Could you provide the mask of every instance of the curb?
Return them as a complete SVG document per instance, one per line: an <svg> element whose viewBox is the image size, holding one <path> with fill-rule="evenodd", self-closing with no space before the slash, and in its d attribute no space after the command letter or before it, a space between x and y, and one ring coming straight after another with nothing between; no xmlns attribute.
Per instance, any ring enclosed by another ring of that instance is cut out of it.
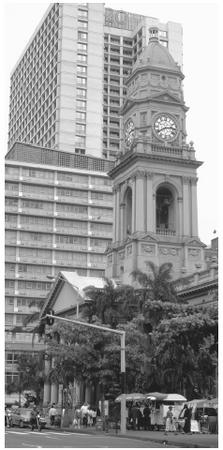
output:
<svg viewBox="0 0 223 450"><path fill-rule="evenodd" d="M173 447L188 448L217 448L215 447L206 446L202 444L193 444L180 442L176 440L176 441L163 437L163 440L162 438L148 437L129 435L128 434L124 435L109 432L87 429L62 428L58 428L48 427L45 429L48 429L56 431L68 431L75 434L75 433L98 435L102 435L106 436L123 438L128 439L133 439L146 442L149 441L157 443L159 443L167 445L172 445Z"/></svg>

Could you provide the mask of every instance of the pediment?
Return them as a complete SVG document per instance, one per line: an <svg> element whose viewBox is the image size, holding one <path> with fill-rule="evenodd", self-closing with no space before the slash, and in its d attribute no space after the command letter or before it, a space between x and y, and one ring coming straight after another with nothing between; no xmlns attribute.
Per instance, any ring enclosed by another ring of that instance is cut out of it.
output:
<svg viewBox="0 0 223 450"><path fill-rule="evenodd" d="M142 239L141 237L140 241L153 243L157 243L159 241L150 234L145 235Z"/></svg>
<svg viewBox="0 0 223 450"><path fill-rule="evenodd" d="M181 104L179 105L185 104L178 97L173 94L166 91L167 92L163 92L160 94L155 94L152 96L151 97L152 100L157 100L155 101L170 103L168 102L179 104L177 105Z"/></svg>
<svg viewBox="0 0 223 450"><path fill-rule="evenodd" d="M206 245L199 240L201 239L193 238L188 238L185 242L185 243L187 246L198 247L206 247Z"/></svg>

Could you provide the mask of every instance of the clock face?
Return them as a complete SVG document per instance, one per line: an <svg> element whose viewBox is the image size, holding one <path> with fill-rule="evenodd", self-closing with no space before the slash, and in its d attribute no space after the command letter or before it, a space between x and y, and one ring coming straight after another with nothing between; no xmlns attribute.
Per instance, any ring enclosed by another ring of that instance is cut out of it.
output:
<svg viewBox="0 0 223 450"><path fill-rule="evenodd" d="M176 137L178 130L177 124L176 123L173 118L166 114L161 114L156 119L154 125L154 129L157 136L163 140L172 140Z"/></svg>
<svg viewBox="0 0 223 450"><path fill-rule="evenodd" d="M135 134L135 129L134 124L132 120L129 120L126 125L125 127L124 136L126 146L129 147L131 146L134 140Z"/></svg>

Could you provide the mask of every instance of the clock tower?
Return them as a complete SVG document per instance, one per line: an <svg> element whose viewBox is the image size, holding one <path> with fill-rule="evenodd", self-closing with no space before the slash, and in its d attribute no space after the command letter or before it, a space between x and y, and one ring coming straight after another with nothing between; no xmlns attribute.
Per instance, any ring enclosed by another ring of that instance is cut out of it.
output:
<svg viewBox="0 0 223 450"><path fill-rule="evenodd" d="M182 83L184 77L178 64L174 61L167 48L159 43L157 27L152 27L150 31L150 39L148 45L135 64L131 73L126 80L127 96L121 111L123 135L122 151L109 175L113 181L114 203L114 221L113 242L107 253L107 264L106 277L118 277L121 282L131 284L133 270L148 271L148 261L159 265L169 261L173 264L173 279L205 269L204 252L205 245L198 238L197 205L197 168L203 163L196 160L193 142L187 143L186 122L186 113L188 109L184 101Z"/></svg>

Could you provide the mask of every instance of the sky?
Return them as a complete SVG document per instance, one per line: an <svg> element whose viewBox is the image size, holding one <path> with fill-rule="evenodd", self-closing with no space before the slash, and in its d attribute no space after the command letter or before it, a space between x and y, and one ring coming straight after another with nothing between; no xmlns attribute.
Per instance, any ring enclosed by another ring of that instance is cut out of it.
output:
<svg viewBox="0 0 223 450"><path fill-rule="evenodd" d="M193 141L196 152L196 159L205 163L198 169L198 215L199 237L205 244L210 245L211 239L219 235L218 193L219 193L220 164L218 148L219 140L218 136L220 127L219 120L219 57L220 53L219 38L220 6L218 1L170 1L155 2L145 1L112 1L104 2L106 7L123 10L148 16L156 17L162 22L173 21L181 23L183 28L183 72L185 76L184 83L184 96L186 104L189 108L187 115L187 126L188 142ZM45 1L14 2L4 1L2 15L3 59L3 93L1 97L3 101L3 122L2 144L5 149L7 148L8 116L10 73L50 3Z"/></svg>

